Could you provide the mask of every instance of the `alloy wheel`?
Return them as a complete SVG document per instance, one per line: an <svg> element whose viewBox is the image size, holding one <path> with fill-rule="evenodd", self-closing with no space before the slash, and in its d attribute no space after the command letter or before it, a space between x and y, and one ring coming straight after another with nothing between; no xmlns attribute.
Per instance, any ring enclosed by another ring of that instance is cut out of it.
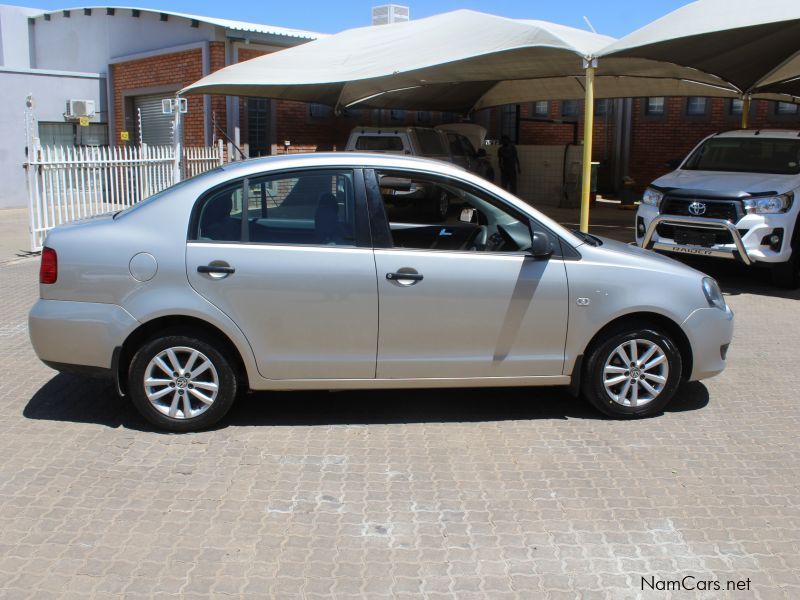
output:
<svg viewBox="0 0 800 600"><path fill-rule="evenodd" d="M645 339L626 340L612 351L605 363L603 371L603 382L607 393L614 402L627 407L637 407L650 403L659 396L667 384L669 376L669 362L663 349L655 342Z"/></svg>
<svg viewBox="0 0 800 600"><path fill-rule="evenodd" d="M145 370L143 383L146 396L150 403L161 413L171 418L183 420L196 417L204 413L216 400L219 390L219 376L216 368L207 356L194 348L183 346L169 347L160 352L150 360Z"/></svg>

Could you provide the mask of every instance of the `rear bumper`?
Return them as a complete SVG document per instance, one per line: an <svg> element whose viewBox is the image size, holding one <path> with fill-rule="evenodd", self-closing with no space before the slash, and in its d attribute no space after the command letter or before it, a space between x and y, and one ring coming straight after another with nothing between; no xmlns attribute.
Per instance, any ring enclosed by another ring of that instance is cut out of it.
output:
<svg viewBox="0 0 800 600"><path fill-rule="evenodd" d="M50 300L38 300L29 313L29 334L33 348L40 360L55 369L86 374L98 374L112 369L115 357L115 349L122 346L125 339L140 323L121 307L111 304Z"/></svg>
<svg viewBox="0 0 800 600"><path fill-rule="evenodd" d="M722 372L726 365L726 353L733 336L733 313L728 306L725 311L715 308L708 307L695 310L683 323L682 327L688 338L692 348L693 365L692 372L689 377L690 382L712 377Z"/></svg>

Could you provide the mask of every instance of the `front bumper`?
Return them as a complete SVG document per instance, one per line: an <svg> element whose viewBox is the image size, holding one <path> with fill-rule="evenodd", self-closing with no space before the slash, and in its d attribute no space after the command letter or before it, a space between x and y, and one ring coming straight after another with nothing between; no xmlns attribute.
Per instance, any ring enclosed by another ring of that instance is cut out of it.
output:
<svg viewBox="0 0 800 600"><path fill-rule="evenodd" d="M688 381L696 381L712 377L722 372L726 365L726 353L733 336L733 313L728 306L724 311L714 307L696 309L683 323L682 327L688 338L692 349L693 367Z"/></svg>
<svg viewBox="0 0 800 600"><path fill-rule="evenodd" d="M721 219L712 219L699 217L664 214L660 214L657 208L649 205L639 205L636 216L636 241L638 245L650 249L678 254L693 255L736 260L748 265L765 263L772 264L782 263L790 260L792 252L791 242L794 230L795 216L789 213L771 214L747 214L736 223ZM718 234L722 232L731 240L727 243L718 243L707 246L701 246L678 243L675 239L658 234L662 223L674 230L681 228ZM774 248L765 244L764 239L777 231L782 231L783 239L780 248Z"/></svg>
<svg viewBox="0 0 800 600"><path fill-rule="evenodd" d="M115 349L121 346L130 333L139 325L138 321L120 306L110 304L39 299L29 313L29 334L35 353L44 363L58 370L89 373L112 369Z"/></svg>

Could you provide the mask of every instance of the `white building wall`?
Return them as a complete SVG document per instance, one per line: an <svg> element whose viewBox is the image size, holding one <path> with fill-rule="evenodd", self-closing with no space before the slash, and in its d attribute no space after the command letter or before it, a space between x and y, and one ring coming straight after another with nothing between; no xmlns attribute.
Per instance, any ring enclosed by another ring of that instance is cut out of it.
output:
<svg viewBox="0 0 800 600"><path fill-rule="evenodd" d="M27 202L25 173L24 169L26 140L25 99L28 94L32 94L36 103L35 114L40 121L64 122L65 103L68 98L93 99L99 111L106 111L106 79L96 74L83 75L0 68L0 133L0 204L0 208L25 206Z"/></svg>
<svg viewBox="0 0 800 600"><path fill-rule="evenodd" d="M139 17L132 17L130 9L116 8L114 16L107 16L105 8L94 8L91 15L84 15L82 9L70 11L70 18L60 13L51 14L49 21L37 17L33 31L35 54L35 68L101 73L105 74L112 59L191 43L215 40L216 27L201 22L197 28L193 28L187 19L170 16L167 21L159 21L159 15L142 11Z"/></svg>
<svg viewBox="0 0 800 600"><path fill-rule="evenodd" d="M0 5L0 66L16 68L30 68L29 26L27 18L41 12L41 10L14 6Z"/></svg>

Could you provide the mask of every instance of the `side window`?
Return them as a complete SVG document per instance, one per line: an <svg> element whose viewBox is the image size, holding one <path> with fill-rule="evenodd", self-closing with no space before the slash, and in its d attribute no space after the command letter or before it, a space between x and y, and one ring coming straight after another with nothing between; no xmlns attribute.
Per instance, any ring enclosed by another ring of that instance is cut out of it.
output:
<svg viewBox="0 0 800 600"><path fill-rule="evenodd" d="M472 144L468 138L464 136L459 136L464 152L468 157L473 158L476 156L476 152Z"/></svg>
<svg viewBox="0 0 800 600"><path fill-rule="evenodd" d="M532 244L529 222L526 216L486 193L465 183L442 177L405 171L376 170L380 195L389 225L393 248L474 252L501 252L518 253L528 250Z"/></svg>
<svg viewBox="0 0 800 600"><path fill-rule="evenodd" d="M442 140L438 131L431 129L420 128L415 131L419 143L420 153L423 156L446 156L447 153L443 145Z"/></svg>
<svg viewBox="0 0 800 600"><path fill-rule="evenodd" d="M464 148L458 135L450 133L448 133L447 137L450 148L451 155L454 157L458 157L462 158L466 156L465 155Z"/></svg>
<svg viewBox="0 0 800 600"><path fill-rule="evenodd" d="M264 243L269 244L334 245L355 246L355 200L352 170L312 170L243 180L212 194L203 200L197 209L195 240L206 241ZM243 214L247 221L246 228L242 227Z"/></svg>

